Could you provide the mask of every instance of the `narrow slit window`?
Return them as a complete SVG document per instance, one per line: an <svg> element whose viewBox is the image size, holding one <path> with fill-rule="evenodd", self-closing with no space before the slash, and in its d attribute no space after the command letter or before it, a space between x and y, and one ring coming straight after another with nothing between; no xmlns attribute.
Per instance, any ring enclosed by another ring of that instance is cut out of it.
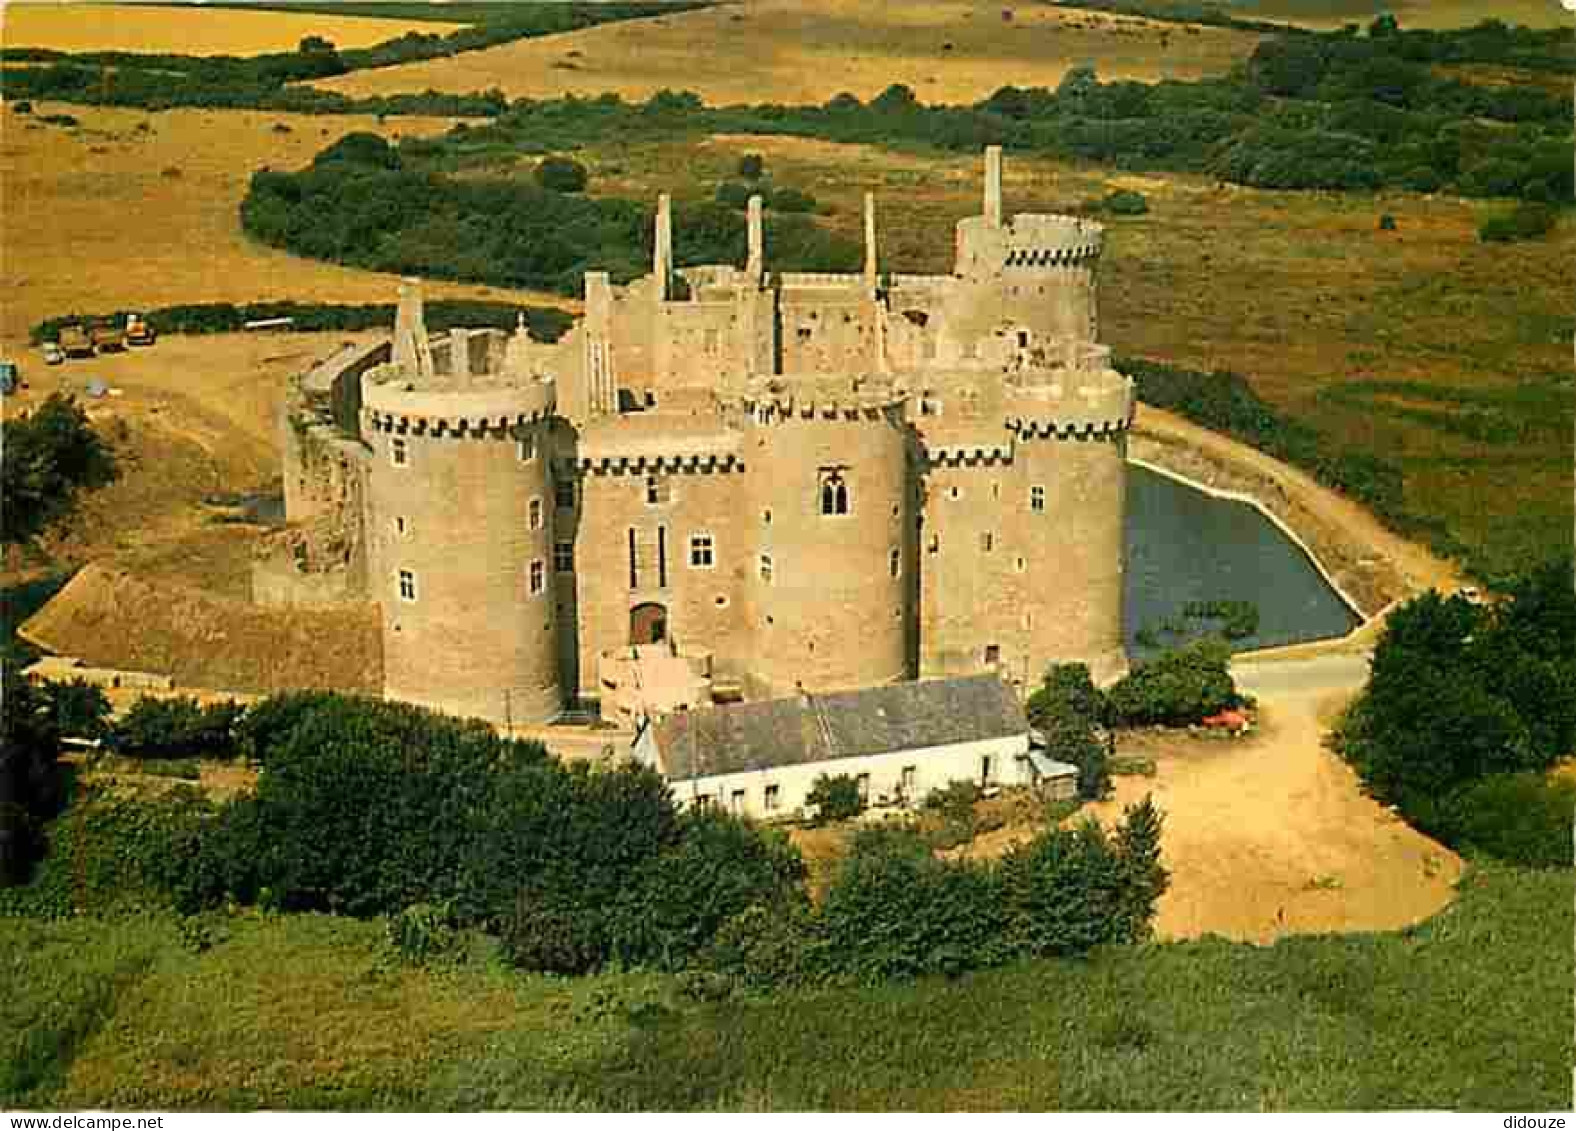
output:
<svg viewBox="0 0 1576 1131"><path fill-rule="evenodd" d="M540 530L544 523L544 509L543 500L539 498L532 498L528 505L528 527L532 530Z"/></svg>
<svg viewBox="0 0 1576 1131"><path fill-rule="evenodd" d="M637 536L634 528L629 528L627 534L629 588L633 590L638 588L638 559Z"/></svg>
<svg viewBox="0 0 1576 1131"><path fill-rule="evenodd" d="M407 569L400 569L398 573L398 591L400 599L407 602L415 602L417 598L417 585L415 572Z"/></svg>
<svg viewBox="0 0 1576 1131"><path fill-rule="evenodd" d="M407 440L403 437L395 436L390 438L389 445L390 462L393 466L400 467L408 466L409 460L409 453Z"/></svg>
<svg viewBox="0 0 1576 1131"><path fill-rule="evenodd" d="M534 597L542 594L545 590L545 564L540 558L530 562L528 572L528 589L530 596Z"/></svg>
<svg viewBox="0 0 1576 1131"><path fill-rule="evenodd" d="M659 525L658 532L658 588L665 588L667 584L667 528Z"/></svg>
<svg viewBox="0 0 1576 1131"><path fill-rule="evenodd" d="M1045 512L1046 496L1045 486L1035 485L1030 488L1030 510L1035 513L1041 513Z"/></svg>

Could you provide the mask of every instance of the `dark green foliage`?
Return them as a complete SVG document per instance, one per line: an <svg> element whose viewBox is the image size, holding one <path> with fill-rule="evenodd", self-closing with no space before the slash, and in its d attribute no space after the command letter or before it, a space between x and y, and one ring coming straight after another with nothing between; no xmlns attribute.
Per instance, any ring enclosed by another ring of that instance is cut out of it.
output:
<svg viewBox="0 0 1576 1131"><path fill-rule="evenodd" d="M79 679L68 682L46 682L45 691L49 710L60 736L96 739L104 738L109 731L109 717L113 709L102 688Z"/></svg>
<svg viewBox="0 0 1576 1131"><path fill-rule="evenodd" d="M314 170L343 165L354 169L375 170L397 170L401 165L399 154L381 135L365 132L355 132L344 136L316 155L311 163Z"/></svg>
<svg viewBox="0 0 1576 1131"><path fill-rule="evenodd" d="M1514 853L1511 858L1530 863L1547 860L1551 815L1569 802L1564 785L1538 789L1538 776L1576 748L1576 663L1565 642L1576 616L1570 560L1552 562L1514 586L1503 602L1487 607L1429 592L1392 613L1374 654L1368 686L1346 715L1335 741L1374 796L1398 806L1408 819L1450 843L1470 844L1484 851ZM1527 804L1527 828L1515 828L1517 799Z"/></svg>
<svg viewBox="0 0 1576 1131"><path fill-rule="evenodd" d="M757 181L761 179L765 170L763 156L757 153L749 153L741 156L737 168L738 175L748 181Z"/></svg>
<svg viewBox="0 0 1576 1131"><path fill-rule="evenodd" d="M112 729L112 743L120 752L137 757L164 758L179 755L229 756L235 750L234 730L245 709L233 701L219 702L202 705L193 697L158 698L142 695Z"/></svg>
<svg viewBox="0 0 1576 1131"><path fill-rule="evenodd" d="M935 788L924 798L923 807L927 810L936 813L949 822L961 822L972 821L973 807L980 797L979 785L972 780L958 779L949 782L944 786Z"/></svg>
<svg viewBox="0 0 1576 1131"><path fill-rule="evenodd" d="M522 3L490 8L477 23L443 35L413 31L371 47L339 50L316 35L302 40L298 50L247 57L111 52L68 53L38 48L6 48L0 54L5 61L38 64L5 69L4 80L9 93L81 103L144 107L155 110L191 106L268 109L314 113L405 113L490 116L506 109L507 99L498 91L464 95L425 94L357 99L311 86L309 81L352 72L456 55L524 38L568 32L607 22L685 11L702 5L690 3Z"/></svg>
<svg viewBox="0 0 1576 1131"><path fill-rule="evenodd" d="M1430 814L1424 830L1461 850L1484 853L1510 863L1533 868L1568 868L1572 867L1573 821L1576 817L1576 779L1525 773L1491 774L1458 789Z"/></svg>
<svg viewBox="0 0 1576 1131"><path fill-rule="evenodd" d="M738 182L726 181L719 184L716 190L715 199L718 203L733 209L742 210L747 207L749 199L755 190L751 187Z"/></svg>
<svg viewBox="0 0 1576 1131"><path fill-rule="evenodd" d="M936 974L953 976L1030 957L1084 954L1098 945L1146 939L1156 900L1168 882L1158 859L1160 814L1147 802L1129 808L1112 835L1090 820L1072 831L1051 827L1000 861L940 860L914 831L895 828L867 828L857 832L819 907L793 901L775 908L756 905L724 925L702 960L712 969L756 987L779 987L848 979L869 983Z"/></svg>
<svg viewBox="0 0 1576 1131"><path fill-rule="evenodd" d="M1043 685L1028 698L1026 708L1030 723L1044 739L1046 754L1051 758L1079 767L1078 796L1085 800L1099 800L1110 792L1109 741L1102 728L1110 710L1105 697L1093 684L1087 664L1053 664L1047 671Z"/></svg>
<svg viewBox="0 0 1576 1131"><path fill-rule="evenodd" d="M30 115L33 111L33 104L29 101L24 99L14 102L11 107L12 111L19 115Z"/></svg>
<svg viewBox="0 0 1576 1131"><path fill-rule="evenodd" d="M118 475L112 452L94 430L84 410L69 396L53 392L36 410L6 420L4 449L0 456L0 510L5 514L0 540L7 545L25 543L71 514L80 493L104 486Z"/></svg>
<svg viewBox="0 0 1576 1131"><path fill-rule="evenodd" d="M815 779L806 797L806 806L815 810L815 824L824 824L853 818L863 811L864 803L856 778L851 775L832 775L822 774Z"/></svg>
<svg viewBox="0 0 1576 1131"><path fill-rule="evenodd" d="M1113 722L1126 726L1161 725L1169 726L1190 725L1241 702L1229 671L1230 652L1224 641L1207 637L1143 662L1109 690L1107 697Z"/></svg>
<svg viewBox="0 0 1576 1131"><path fill-rule="evenodd" d="M814 196L803 191L785 187L771 191L765 202L768 207L780 212L793 212L804 213L813 212L818 205Z"/></svg>
<svg viewBox="0 0 1576 1131"><path fill-rule="evenodd" d="M1260 616L1258 606L1250 601L1230 599L1219 599L1206 601L1189 601L1184 605L1183 615L1189 619L1221 622L1221 634L1228 640L1239 640L1252 636L1257 630Z"/></svg>
<svg viewBox="0 0 1576 1131"><path fill-rule="evenodd" d="M7 661L0 669L3 686L0 708L0 887L23 882L43 850L43 824L57 812L64 799L64 782L57 758L59 733L47 694L21 676L16 664Z"/></svg>
<svg viewBox="0 0 1576 1131"><path fill-rule="evenodd" d="M551 191L563 193L576 193L584 191L588 182L588 174L584 165L569 158L555 157L548 157L539 162L533 174L538 185Z"/></svg>
<svg viewBox="0 0 1576 1131"><path fill-rule="evenodd" d="M1122 216L1142 215L1148 213L1149 209L1146 197L1141 193L1129 190L1116 190L1106 194L1101 203L1102 210L1110 214Z"/></svg>
<svg viewBox="0 0 1576 1131"><path fill-rule="evenodd" d="M1087 664L1081 663L1051 664L1046 670L1041 688L1031 695L1026 705L1031 725L1039 726L1049 712L1068 711L1095 725L1103 724L1108 710L1104 694L1094 684Z"/></svg>
<svg viewBox="0 0 1576 1131"><path fill-rule="evenodd" d="M1479 227L1479 239L1484 242L1509 242L1541 238L1553 230L1557 217L1554 208L1545 203L1523 202L1507 212L1497 213L1487 218ZM1547 194L1547 190L1540 187L1539 195Z"/></svg>

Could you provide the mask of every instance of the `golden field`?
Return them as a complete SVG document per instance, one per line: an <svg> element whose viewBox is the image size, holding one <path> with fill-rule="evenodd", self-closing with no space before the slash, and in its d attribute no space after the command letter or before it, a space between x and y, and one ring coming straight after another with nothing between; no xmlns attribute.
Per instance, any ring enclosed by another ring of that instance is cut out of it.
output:
<svg viewBox="0 0 1576 1131"><path fill-rule="evenodd" d="M902 4L849 0L748 0L744 3L650 19L615 23L563 35L524 40L454 57L350 74L318 84L354 96L425 90L466 92L498 87L512 98L614 93L641 100L664 88L695 91L710 103L819 103L844 90L866 99L896 82L910 86L924 102L975 102L1005 85L1054 86L1069 67L1092 62L1104 78L1190 78L1221 73L1252 52L1258 36L1223 29L1174 24L1000 0L926 0Z"/></svg>
<svg viewBox="0 0 1576 1131"><path fill-rule="evenodd" d="M193 7L180 9L128 4L10 3L0 6L0 43L7 47L38 47L70 52L113 51L199 55L247 55L295 50L303 37L316 34L343 48L368 47L414 30L441 35L460 29L464 24L272 11L216 10Z"/></svg>
<svg viewBox="0 0 1576 1131"><path fill-rule="evenodd" d="M1403 27L1444 29L1471 25L1488 18L1538 28L1570 27L1576 18L1555 0L1233 0L1232 9L1241 16L1285 21L1316 28L1337 28L1348 22L1366 23L1385 11L1392 12Z"/></svg>
<svg viewBox="0 0 1576 1131"><path fill-rule="evenodd" d="M12 351L24 348L27 328L46 317L73 312L94 313L186 303L283 299L332 302L392 302L397 282L390 276L301 259L250 242L241 231L237 213L251 173L260 167L297 168L337 138L353 131L377 131L389 137L440 132L453 124L448 118L393 118L380 127L372 117L291 115L274 112L187 110L162 112L40 104L33 120L10 116L0 143L0 181L6 190L0 256L7 268L0 283L0 343ZM434 283L428 291L435 297L462 297L562 303L561 299L480 286ZM40 123L37 114L67 111L83 123L74 129Z"/></svg>

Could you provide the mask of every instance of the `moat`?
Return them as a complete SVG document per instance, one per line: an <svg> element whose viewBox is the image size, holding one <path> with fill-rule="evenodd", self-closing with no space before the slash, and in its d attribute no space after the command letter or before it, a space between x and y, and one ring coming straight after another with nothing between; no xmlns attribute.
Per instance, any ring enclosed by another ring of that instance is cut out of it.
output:
<svg viewBox="0 0 1576 1131"><path fill-rule="evenodd" d="M1259 611L1257 631L1232 643L1236 650L1264 647L1342 636L1360 622L1305 554L1275 524L1250 505L1213 496L1145 468L1129 465L1125 534L1126 562L1124 605L1127 647L1136 659L1176 640L1160 632L1157 641L1138 640L1143 630L1178 618L1187 601L1251 601Z"/></svg>

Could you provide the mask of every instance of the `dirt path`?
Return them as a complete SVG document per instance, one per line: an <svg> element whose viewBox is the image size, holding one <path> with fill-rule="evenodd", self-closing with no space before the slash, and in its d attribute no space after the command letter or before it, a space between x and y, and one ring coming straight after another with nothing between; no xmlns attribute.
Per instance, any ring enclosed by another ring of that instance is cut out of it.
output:
<svg viewBox="0 0 1576 1131"><path fill-rule="evenodd" d="M1236 673L1240 684L1261 698L1265 722L1257 736L1237 741L1186 736L1135 735L1122 743L1120 753L1155 759L1155 777L1118 776L1115 798L1090 808L1103 822L1119 818L1122 807L1150 792L1167 816L1162 850L1173 884L1160 903L1155 930L1164 938L1191 938L1213 933L1240 940L1268 942L1284 934L1396 929L1425 918L1449 903L1463 864L1453 853L1417 832L1361 792L1354 772L1321 744L1327 727L1367 671L1360 658L1337 656L1317 660L1242 666Z"/></svg>
<svg viewBox="0 0 1576 1131"><path fill-rule="evenodd" d="M1309 475L1247 445L1208 430L1164 410L1142 404L1138 413L1130 454L1215 488L1251 494L1290 526L1370 617L1392 602L1433 587L1448 591L1461 586L1462 578L1454 564L1388 530L1374 515L1352 500L1318 483Z"/></svg>

